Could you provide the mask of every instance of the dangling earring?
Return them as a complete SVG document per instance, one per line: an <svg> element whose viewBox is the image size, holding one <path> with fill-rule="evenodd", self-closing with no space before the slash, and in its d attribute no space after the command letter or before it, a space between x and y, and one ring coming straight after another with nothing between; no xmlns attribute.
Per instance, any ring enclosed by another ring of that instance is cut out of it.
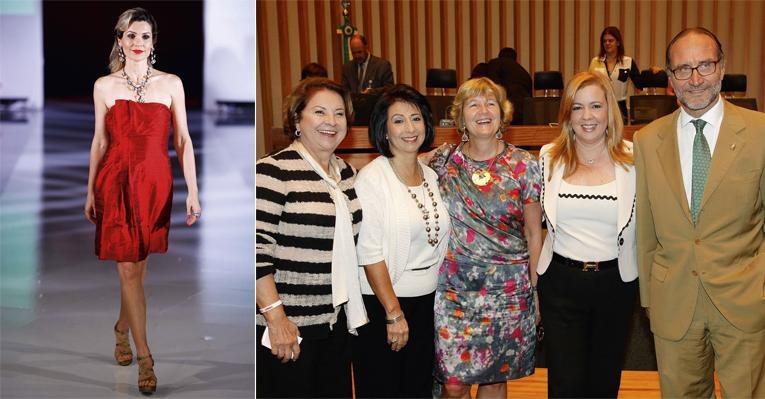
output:
<svg viewBox="0 0 765 399"><path fill-rule="evenodd" d="M121 63L125 63L125 55L122 48L120 47L119 46L118 56L119 60Z"/></svg>
<svg viewBox="0 0 765 399"><path fill-rule="evenodd" d="M156 51L153 49L152 49L149 57L149 61L152 66L156 63Z"/></svg>
<svg viewBox="0 0 765 399"><path fill-rule="evenodd" d="M296 126L295 134L294 134L296 138L300 137L301 136L301 132L299 128L297 127Z"/></svg>
<svg viewBox="0 0 765 399"><path fill-rule="evenodd" d="M496 139L501 140L503 139L504 135L503 136L504 129L504 125L501 121L498 131L495 134Z"/></svg>
<svg viewBox="0 0 765 399"><path fill-rule="evenodd" d="M460 130L463 132L463 133L461 137L461 141L464 142L465 142L469 141L469 137L467 134L466 127L464 123L464 121Z"/></svg>

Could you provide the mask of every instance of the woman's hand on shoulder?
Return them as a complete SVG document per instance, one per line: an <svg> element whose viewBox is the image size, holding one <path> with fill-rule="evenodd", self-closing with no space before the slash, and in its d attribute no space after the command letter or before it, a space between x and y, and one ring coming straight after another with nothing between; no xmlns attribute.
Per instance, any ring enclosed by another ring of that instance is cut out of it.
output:
<svg viewBox="0 0 765 399"><path fill-rule="evenodd" d="M421 162L429 166L435 156L437 156L439 152L443 152L449 145L448 143L444 143L430 151L422 153L418 157Z"/></svg>

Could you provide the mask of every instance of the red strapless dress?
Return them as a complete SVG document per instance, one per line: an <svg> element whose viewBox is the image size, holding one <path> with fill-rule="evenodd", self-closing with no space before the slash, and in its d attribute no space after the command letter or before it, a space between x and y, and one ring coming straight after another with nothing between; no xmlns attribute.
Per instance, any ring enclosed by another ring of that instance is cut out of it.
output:
<svg viewBox="0 0 765 399"><path fill-rule="evenodd" d="M105 127L109 143L96 176L94 185L96 216L96 229L95 252L100 259L122 262L135 262L145 259L149 253L163 253L167 250L172 200L172 177L168 152L168 141L171 113L166 105L159 103L139 103L128 100L117 100L113 107L108 110L105 117Z"/></svg>

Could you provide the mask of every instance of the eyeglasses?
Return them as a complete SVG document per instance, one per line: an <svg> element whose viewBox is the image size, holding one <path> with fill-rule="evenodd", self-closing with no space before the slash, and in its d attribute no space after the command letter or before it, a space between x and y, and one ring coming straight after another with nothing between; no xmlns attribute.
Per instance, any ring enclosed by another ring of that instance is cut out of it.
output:
<svg viewBox="0 0 765 399"><path fill-rule="evenodd" d="M681 66L673 70L671 68L670 70L675 78L675 79L680 80L686 80L690 79L692 75L694 70L701 76L707 76L713 74L716 70L716 66L719 62L719 60L715 61L709 61L700 63L698 66L694 67L686 66L688 65Z"/></svg>

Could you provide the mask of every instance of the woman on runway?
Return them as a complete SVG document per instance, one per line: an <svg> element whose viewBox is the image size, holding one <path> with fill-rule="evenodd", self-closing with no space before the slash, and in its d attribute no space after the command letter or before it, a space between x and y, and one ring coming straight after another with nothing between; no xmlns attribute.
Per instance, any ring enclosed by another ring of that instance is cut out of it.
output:
<svg viewBox="0 0 765 399"><path fill-rule="evenodd" d="M536 323L538 319L535 304L536 266L542 243L540 194L541 176L537 161L531 154L504 141L504 127L512 118L512 107L505 94L505 90L485 77L464 82L457 91L451 113L463 135L461 144L443 144L433 156L429 164L436 172L442 197L447 206L452 225L446 257L440 267L435 298L436 360L435 377L444 385L443 398L469 398L470 384L479 384L478 397L506 398L507 380L521 378L533 374L535 365Z"/></svg>
<svg viewBox="0 0 765 399"><path fill-rule="evenodd" d="M147 271L147 256L152 253L163 253L167 250L172 198L172 178L167 148L170 126L173 125L173 142L188 190L186 202L187 225L193 225L201 215L196 178L194 151L187 125L183 84L177 76L154 69L156 57L157 24L152 15L141 7L122 12L115 27L115 37L109 60L109 67L112 73L97 80L94 86L95 128L91 149L85 215L96 227L95 251L100 260L116 260L121 286L121 303L119 316L114 328L116 338L115 361L125 367L133 362L133 353L128 339L131 335L136 348L139 369L138 386L140 393L150 394L156 391L157 379L153 370L154 363L146 335L146 303L143 285Z"/></svg>
<svg viewBox="0 0 765 399"><path fill-rule="evenodd" d="M256 299L259 310L256 319L257 397L352 397L350 334L367 321L359 284L359 273L355 245L362 217L361 207L353 186L357 172L333 152L345 137L352 120L352 106L349 93L339 84L326 78L308 78L301 81L285 101L283 123L292 143L286 148L259 160L256 165Z"/></svg>
<svg viewBox="0 0 765 399"><path fill-rule="evenodd" d="M435 134L430 108L425 97L411 86L399 84L386 91L375 105L370 117L369 138L381 154L359 172L355 185L362 207L363 217L357 247L359 263L365 267L361 277L361 288L370 323L360 328L358 338L353 340L354 378L357 397L412 398L431 398L433 385L432 370L434 359L434 297L438 268L444 258L450 224L445 205L440 197L436 173L418 160L419 151L430 148Z"/></svg>
<svg viewBox="0 0 765 399"><path fill-rule="evenodd" d="M588 397L617 397L629 325L638 289L634 214L635 180L631 142L622 139L622 122L615 97L608 81L601 73L582 72L574 76L566 87L562 100L560 121L561 133L556 140L540 149L540 162L544 177L542 201L548 229L538 267L540 305L546 331L544 342L548 369L548 394L549 398Z"/></svg>

